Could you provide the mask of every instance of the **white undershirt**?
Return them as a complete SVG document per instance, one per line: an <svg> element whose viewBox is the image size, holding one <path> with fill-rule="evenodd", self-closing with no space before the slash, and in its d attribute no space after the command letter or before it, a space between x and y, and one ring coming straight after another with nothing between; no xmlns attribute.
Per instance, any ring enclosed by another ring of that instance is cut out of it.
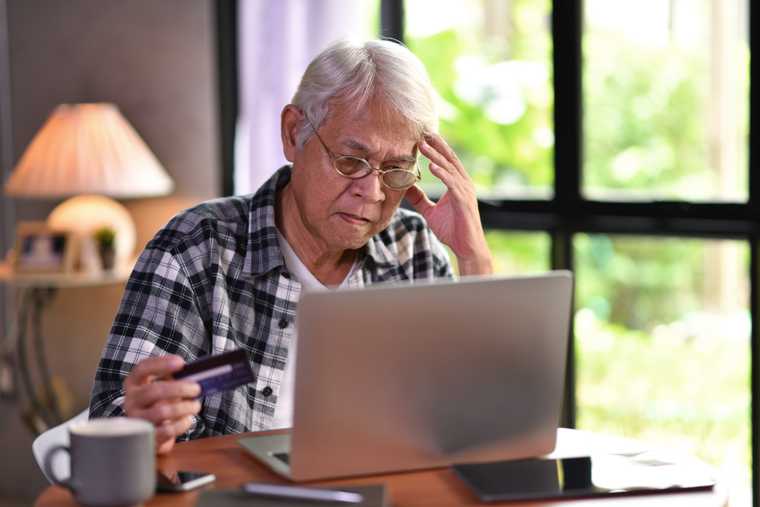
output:
<svg viewBox="0 0 760 507"><path fill-rule="evenodd" d="M294 378L295 372L294 367L296 356L297 333L293 332L290 344L286 363L272 421L272 429L292 427L293 419ZM321 283L302 262L283 235L277 229L277 235L279 246L284 258L285 264L292 277L301 284L303 290L326 290L328 287ZM344 287L358 265L355 261L346 277L338 287Z"/></svg>

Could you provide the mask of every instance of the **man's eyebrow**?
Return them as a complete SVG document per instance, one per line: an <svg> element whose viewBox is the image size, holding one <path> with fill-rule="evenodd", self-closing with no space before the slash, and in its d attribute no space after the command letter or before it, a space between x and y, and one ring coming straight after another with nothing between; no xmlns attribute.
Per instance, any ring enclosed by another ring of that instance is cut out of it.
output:
<svg viewBox="0 0 760 507"><path fill-rule="evenodd" d="M351 149L364 152L369 154L370 149L366 146L360 142L354 139L346 139L341 143L345 146Z"/></svg>
<svg viewBox="0 0 760 507"><path fill-rule="evenodd" d="M368 154L371 152L370 148L358 141L354 139L345 139L341 144L348 148ZM400 155L392 157L384 162L408 162L412 163L416 161L416 157L413 155Z"/></svg>

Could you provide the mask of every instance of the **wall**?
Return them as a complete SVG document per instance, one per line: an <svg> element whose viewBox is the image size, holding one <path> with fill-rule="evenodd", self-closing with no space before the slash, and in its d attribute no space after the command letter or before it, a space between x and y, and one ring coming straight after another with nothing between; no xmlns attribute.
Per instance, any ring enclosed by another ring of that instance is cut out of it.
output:
<svg viewBox="0 0 760 507"><path fill-rule="evenodd" d="M164 165L176 183L176 192L171 197L123 202L132 213L138 227L138 245L142 246L174 213L196 202L218 196L220 177L214 4L212 0L66 0L0 0L7 20L10 108L10 129L12 161L16 162L27 144L57 103L104 101L115 102ZM60 290L43 324L53 373L66 384L70 393L69 409L73 414L86 406L93 373L108 329L118 304L123 286ZM31 456L32 437L20 421L18 408L11 401L0 399L0 504L14 498L28 504L46 484ZM57 202L0 199L0 206L6 218L13 212L18 220L43 219Z"/></svg>

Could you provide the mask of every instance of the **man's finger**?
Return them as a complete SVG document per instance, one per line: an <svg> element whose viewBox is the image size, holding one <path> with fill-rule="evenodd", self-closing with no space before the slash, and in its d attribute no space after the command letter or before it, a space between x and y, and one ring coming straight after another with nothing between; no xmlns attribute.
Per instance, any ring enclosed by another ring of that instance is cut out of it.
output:
<svg viewBox="0 0 760 507"><path fill-rule="evenodd" d="M455 151L454 151L440 134L429 134L425 136L425 141L435 149L443 154L446 158L452 162L456 163L460 163L460 161Z"/></svg>
<svg viewBox="0 0 760 507"><path fill-rule="evenodd" d="M136 387L129 387L127 393L131 403L138 407L147 407L159 401L171 399L181 399L194 398L200 395L201 391L199 383L187 381L169 381L158 381Z"/></svg>
<svg viewBox="0 0 760 507"><path fill-rule="evenodd" d="M435 147L427 142L420 143L420 152L433 163L444 169L452 172L455 171L452 161L448 160L442 152Z"/></svg>
<svg viewBox="0 0 760 507"><path fill-rule="evenodd" d="M435 205L418 185L414 185L408 189L405 195L406 200L421 214L424 216L430 208L431 209Z"/></svg>
<svg viewBox="0 0 760 507"><path fill-rule="evenodd" d="M171 421L165 421L161 424L157 425L155 432L156 441L159 447L164 442L168 440L173 440L178 436L188 431L192 425L194 419L190 416L189 416Z"/></svg>
<svg viewBox="0 0 760 507"><path fill-rule="evenodd" d="M436 152L441 154L441 157L451 166L451 170L455 171L463 175L468 174L461 162L457 154L439 134L429 134L425 136L424 143L426 144Z"/></svg>
<svg viewBox="0 0 760 507"><path fill-rule="evenodd" d="M196 400L173 400L162 402L146 407L137 407L127 412L127 416L144 419L152 423L157 427L167 421L171 421L188 416L197 415L201 408L201 403Z"/></svg>
<svg viewBox="0 0 760 507"><path fill-rule="evenodd" d="M453 172L443 168L439 165L435 163L431 162L429 165L429 169L432 174L444 183L448 190L453 191L455 190L458 183L458 180Z"/></svg>
<svg viewBox="0 0 760 507"><path fill-rule="evenodd" d="M156 425L160 425L163 421L174 421L178 419L198 414L201 408L200 401L176 401L169 403L159 403L146 410L141 411L139 417L146 419L152 422Z"/></svg>
<svg viewBox="0 0 760 507"><path fill-rule="evenodd" d="M125 381L125 386L130 385L141 385L148 381L152 376L159 377L164 377L182 368L185 363L181 357L176 355L168 355L157 357L149 357L139 362L132 370Z"/></svg>

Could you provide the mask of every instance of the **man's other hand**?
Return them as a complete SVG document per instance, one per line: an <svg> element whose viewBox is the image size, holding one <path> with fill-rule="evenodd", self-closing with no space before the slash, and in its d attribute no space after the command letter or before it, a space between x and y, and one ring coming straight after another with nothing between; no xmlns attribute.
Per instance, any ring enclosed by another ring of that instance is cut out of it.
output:
<svg viewBox="0 0 760 507"><path fill-rule="evenodd" d="M486 242L480 218L474 184L456 154L441 136L436 134L428 134L419 146L420 152L431 161L429 166L431 173L445 184L447 190L437 203L433 203L419 186L415 185L408 190L405 197L419 213L424 216L430 228L440 241L449 246L457 258L460 275L490 274L493 270L491 253Z"/></svg>
<svg viewBox="0 0 760 507"><path fill-rule="evenodd" d="M188 431L193 421L192 416L199 413L201 406L200 401L193 399L201 394L200 385L195 382L171 380L170 374L181 369L185 363L181 357L174 355L147 358L137 364L125 380L125 396L123 408L127 416L146 419L155 425L156 449L158 454L166 454L173 448L176 437Z"/></svg>

